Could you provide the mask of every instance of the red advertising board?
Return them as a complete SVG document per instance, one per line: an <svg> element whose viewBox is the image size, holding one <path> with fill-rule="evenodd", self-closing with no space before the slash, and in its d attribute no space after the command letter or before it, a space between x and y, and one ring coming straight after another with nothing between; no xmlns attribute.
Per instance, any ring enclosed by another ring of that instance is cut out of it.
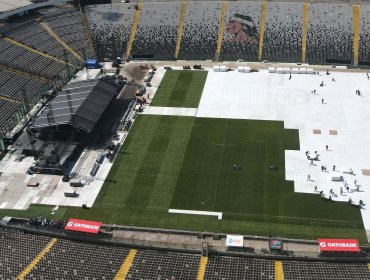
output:
<svg viewBox="0 0 370 280"><path fill-rule="evenodd" d="M93 233L97 234L102 224L101 222L88 221L84 220L73 219L69 219L68 223L67 224L64 229L67 230L80 232Z"/></svg>
<svg viewBox="0 0 370 280"><path fill-rule="evenodd" d="M360 251L358 243L358 241L353 239L318 239L318 240L320 251L328 251L349 252L356 252Z"/></svg>

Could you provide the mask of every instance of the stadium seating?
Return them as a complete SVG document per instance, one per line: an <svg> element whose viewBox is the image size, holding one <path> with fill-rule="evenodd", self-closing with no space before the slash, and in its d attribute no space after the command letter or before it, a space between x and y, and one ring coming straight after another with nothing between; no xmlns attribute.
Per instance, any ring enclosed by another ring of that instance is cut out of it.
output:
<svg viewBox="0 0 370 280"><path fill-rule="evenodd" d="M244 280L255 279L266 280L275 279L275 262L273 261L258 259L243 258L227 257L223 257L213 256L209 257L207 267L206 266L205 278L210 280L223 279Z"/></svg>
<svg viewBox="0 0 370 280"><path fill-rule="evenodd" d="M66 71L66 64L60 63L35 53L29 51L21 47L15 45L5 40L0 38L0 63L9 67L29 72L36 75L40 75L52 79L55 77L65 75Z"/></svg>
<svg viewBox="0 0 370 280"><path fill-rule="evenodd" d="M0 226L0 279L15 279L29 264L33 263L31 269L24 278L25 279L113 279L123 266L130 249L118 246L111 246L99 244L58 239L50 249L38 262L33 261L52 239L49 237L27 234ZM187 279L192 280L197 278L201 258L199 254L191 254L149 250L140 249L134 256L131 266L126 266L125 270L129 268L125 279L141 280L154 279ZM246 280L253 279L268 280L275 279L275 261L263 259L219 256L208 256L204 279L210 280L226 279L231 280ZM316 279L335 280L346 280L350 279L359 280L370 279L370 272L366 263L312 262L303 261L283 261L284 280L312 280Z"/></svg>
<svg viewBox="0 0 370 280"><path fill-rule="evenodd" d="M258 61L258 48L259 28L261 12L261 4L258 2L238 1L240 2L228 2L225 18L225 25L222 44L221 55L221 59L226 60L235 60L242 59L248 61Z"/></svg>
<svg viewBox="0 0 370 280"><path fill-rule="evenodd" d="M27 276L26 279L83 279L113 279L127 255L129 250L121 247L101 245L89 243L85 243L59 239L53 247L37 265Z"/></svg>
<svg viewBox="0 0 370 280"><path fill-rule="evenodd" d="M82 20L81 14L79 10L73 9L59 9L53 12L43 11L43 18L57 35L60 37L79 54L82 59L85 60L88 58L93 58L93 53L89 46L87 37ZM79 63L84 63L84 61Z"/></svg>
<svg viewBox="0 0 370 280"><path fill-rule="evenodd" d="M339 63L350 64L353 59L353 15L352 6L347 4L314 3L309 5L308 13L306 57L306 61L313 64L328 64ZM262 60L267 60L279 62L301 62L302 56L303 3L289 2L268 2L266 6L265 28L262 52ZM133 55L154 55L155 59L172 59L174 53L181 8L180 3L160 2L162 3L144 2L132 50ZM225 60L233 60L242 59L248 61L258 61L258 56L260 24L262 11L261 3L249 1L231 1L226 4L225 24L220 59ZM183 32L178 59L195 60L214 59L217 46L218 33L220 26L221 1L208 2L196 1L187 2L186 13ZM85 6L93 36L96 50L100 59L114 59L118 57L122 57L125 52L135 13L134 4L118 4ZM359 60L363 63L370 63L370 38L368 18L370 13L370 7L366 5L361 5L360 14L360 27Z"/></svg>
<svg viewBox="0 0 370 280"><path fill-rule="evenodd" d="M94 41L96 53L99 59L102 60L116 59L118 57L123 57L123 54L126 52L127 42L129 38L135 12L134 4L127 4L121 3L119 4L86 6L85 11L88 18L90 27Z"/></svg>
<svg viewBox="0 0 370 280"><path fill-rule="evenodd" d="M217 39L219 28L221 2L204 2L192 1L187 3L187 10L179 55L179 59L194 60L199 60L214 59L217 45Z"/></svg>
<svg viewBox="0 0 370 280"><path fill-rule="evenodd" d="M11 73L0 70L0 95L7 96L20 101L23 101L23 97L21 89L25 89L27 98L28 100L32 100L36 97L34 95L38 89L42 87L46 83L43 81L37 80L22 76L15 75Z"/></svg>
<svg viewBox="0 0 370 280"><path fill-rule="evenodd" d="M9 231L1 227L0 228L0 246L1 250L0 257L0 279L15 279L20 272L33 260L52 238L47 237L25 234L21 232L15 231Z"/></svg>
<svg viewBox="0 0 370 280"><path fill-rule="evenodd" d="M10 24L2 31L4 35L35 49L60 59L65 61L66 59L71 62L76 62L76 59L70 53L66 52L62 46L50 35L44 30L38 22L33 19L27 19L18 23L14 23Z"/></svg>
<svg viewBox="0 0 370 280"><path fill-rule="evenodd" d="M353 263L349 264L343 263L315 262L283 261L284 277L285 280L312 280L316 279L335 280L361 280L370 279L370 271L365 263Z"/></svg>
<svg viewBox="0 0 370 280"><path fill-rule="evenodd" d="M361 6L360 19L360 32L359 53L359 61L361 64L365 64L370 65L370 20L369 22L370 14L370 5L363 5Z"/></svg>
<svg viewBox="0 0 370 280"><path fill-rule="evenodd" d="M199 264L200 256L188 254L183 254L167 252L162 252L145 250L143 251L138 251L126 279L171 279L179 279L190 280L197 279L197 273Z"/></svg>
<svg viewBox="0 0 370 280"><path fill-rule="evenodd" d="M307 48L307 57L310 64L319 64L339 62L351 64L353 53L352 49L353 41L352 7L350 5L328 4L317 3L310 6L308 19Z"/></svg>
<svg viewBox="0 0 370 280"><path fill-rule="evenodd" d="M0 117L0 123L2 132L11 129L16 121L15 111L22 112L17 118L21 117L24 111L22 103L23 101L22 89L26 90L27 98L31 105L38 101L40 97L40 91L50 88L57 80L59 84L68 80L70 76L74 74L78 66L83 65L84 61L78 59L68 51L54 38L33 18L29 18L20 21L12 22L5 24L1 29L1 33L5 36L36 51L27 49L4 38L0 38L0 64L11 71L13 68L17 71L25 72L25 76L3 71L0 71L0 94L6 98L1 100L1 105L2 113ZM59 37L74 49L83 59L86 56L91 57L92 53L87 43L87 39L79 11L71 8L63 9L59 9L45 10L41 11L42 17ZM74 65L69 66L61 61L57 60L67 60ZM38 51L47 54L46 56L39 54ZM20 101L20 103L10 101L13 99ZM27 73L33 75L31 79ZM55 57L54 59L47 56Z"/></svg>
<svg viewBox="0 0 370 280"><path fill-rule="evenodd" d="M280 62L301 62L302 35L303 7L302 3L294 3L290 2L282 3L276 3L274 2L267 5L266 12L266 17L263 47L263 52L262 59L264 60Z"/></svg>
<svg viewBox="0 0 370 280"><path fill-rule="evenodd" d="M23 104L24 100L22 89L24 89L26 94L28 104L32 104L36 103L39 99L38 93L40 88L48 86L46 85L48 84L44 81L37 80L23 76L15 75L15 74L0 70L0 97L11 98L9 99L4 99L0 98L0 106L1 110L0 121L0 127L5 130L11 130L13 121L11 119L14 113L18 110L24 112ZM8 121L10 118L10 124Z"/></svg>
<svg viewBox="0 0 370 280"><path fill-rule="evenodd" d="M161 3L145 3L143 6L132 50L132 54L141 56L144 55L153 55L153 58L163 60L173 59L175 51L181 6L181 2L174 2L165 4Z"/></svg>

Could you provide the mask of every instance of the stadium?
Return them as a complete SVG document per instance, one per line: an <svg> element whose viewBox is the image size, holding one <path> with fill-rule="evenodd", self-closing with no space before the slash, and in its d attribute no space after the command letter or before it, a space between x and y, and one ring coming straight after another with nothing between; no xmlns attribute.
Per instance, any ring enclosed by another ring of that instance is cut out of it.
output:
<svg viewBox="0 0 370 280"><path fill-rule="evenodd" d="M0 279L221 279L337 279L370 279L370 151L366 148L370 140L367 121L370 117L370 4L365 1L217 1L145 0L141 1L101 0L0 0Z"/></svg>

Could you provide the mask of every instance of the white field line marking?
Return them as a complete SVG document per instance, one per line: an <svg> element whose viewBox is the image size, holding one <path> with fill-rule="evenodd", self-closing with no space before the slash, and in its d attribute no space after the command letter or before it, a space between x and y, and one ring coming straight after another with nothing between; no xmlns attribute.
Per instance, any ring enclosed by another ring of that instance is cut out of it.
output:
<svg viewBox="0 0 370 280"><path fill-rule="evenodd" d="M169 209L168 212L170 213L183 214L200 215L210 216L214 216L218 217L219 220L223 219L222 218L223 213L221 212L202 211L191 210L175 209Z"/></svg>

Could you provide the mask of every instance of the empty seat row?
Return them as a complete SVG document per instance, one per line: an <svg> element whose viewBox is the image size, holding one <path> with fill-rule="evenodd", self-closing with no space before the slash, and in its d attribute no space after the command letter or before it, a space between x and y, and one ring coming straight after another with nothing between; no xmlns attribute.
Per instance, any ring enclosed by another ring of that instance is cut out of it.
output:
<svg viewBox="0 0 370 280"><path fill-rule="evenodd" d="M57 13L50 12L46 11L43 12L43 18L56 34L74 50L78 53L80 57L84 60L88 58L93 58L93 53L89 45L82 18L80 11L72 8L68 9L59 9ZM79 61L75 63L80 64L84 62Z"/></svg>
<svg viewBox="0 0 370 280"><path fill-rule="evenodd" d="M211 256L208 260L207 267L206 265L205 279L214 280L218 279L239 280L246 280L253 279L268 280L275 279L275 262L271 260L256 259L248 258L225 257L215 256Z"/></svg>
<svg viewBox="0 0 370 280"><path fill-rule="evenodd" d="M145 3L142 9L138 26L132 50L132 54L141 56L146 55L154 57L152 58L163 60L173 59L175 53L179 20L181 9L181 2L175 2L173 3L169 3L163 6L163 3Z"/></svg>
<svg viewBox="0 0 370 280"><path fill-rule="evenodd" d="M133 263L127 275L126 279L172 279L177 279L192 280L197 278L197 273L199 265L200 256L189 254L184 254L168 252L162 252L146 250L139 250L136 255Z"/></svg>
<svg viewBox="0 0 370 280"><path fill-rule="evenodd" d="M123 57L126 51L127 43L128 42L135 13L134 4L130 4L118 3L120 4L102 5L92 5L84 7L88 19L94 42L95 50L97 55L100 60L110 60L115 59L118 57Z"/></svg>
<svg viewBox="0 0 370 280"><path fill-rule="evenodd" d="M328 280L343 280L347 279L360 280L370 279L370 272L368 268L366 263L348 263L322 262L284 261L283 263L284 275L284 279L289 280L319 280L323 279Z"/></svg>

